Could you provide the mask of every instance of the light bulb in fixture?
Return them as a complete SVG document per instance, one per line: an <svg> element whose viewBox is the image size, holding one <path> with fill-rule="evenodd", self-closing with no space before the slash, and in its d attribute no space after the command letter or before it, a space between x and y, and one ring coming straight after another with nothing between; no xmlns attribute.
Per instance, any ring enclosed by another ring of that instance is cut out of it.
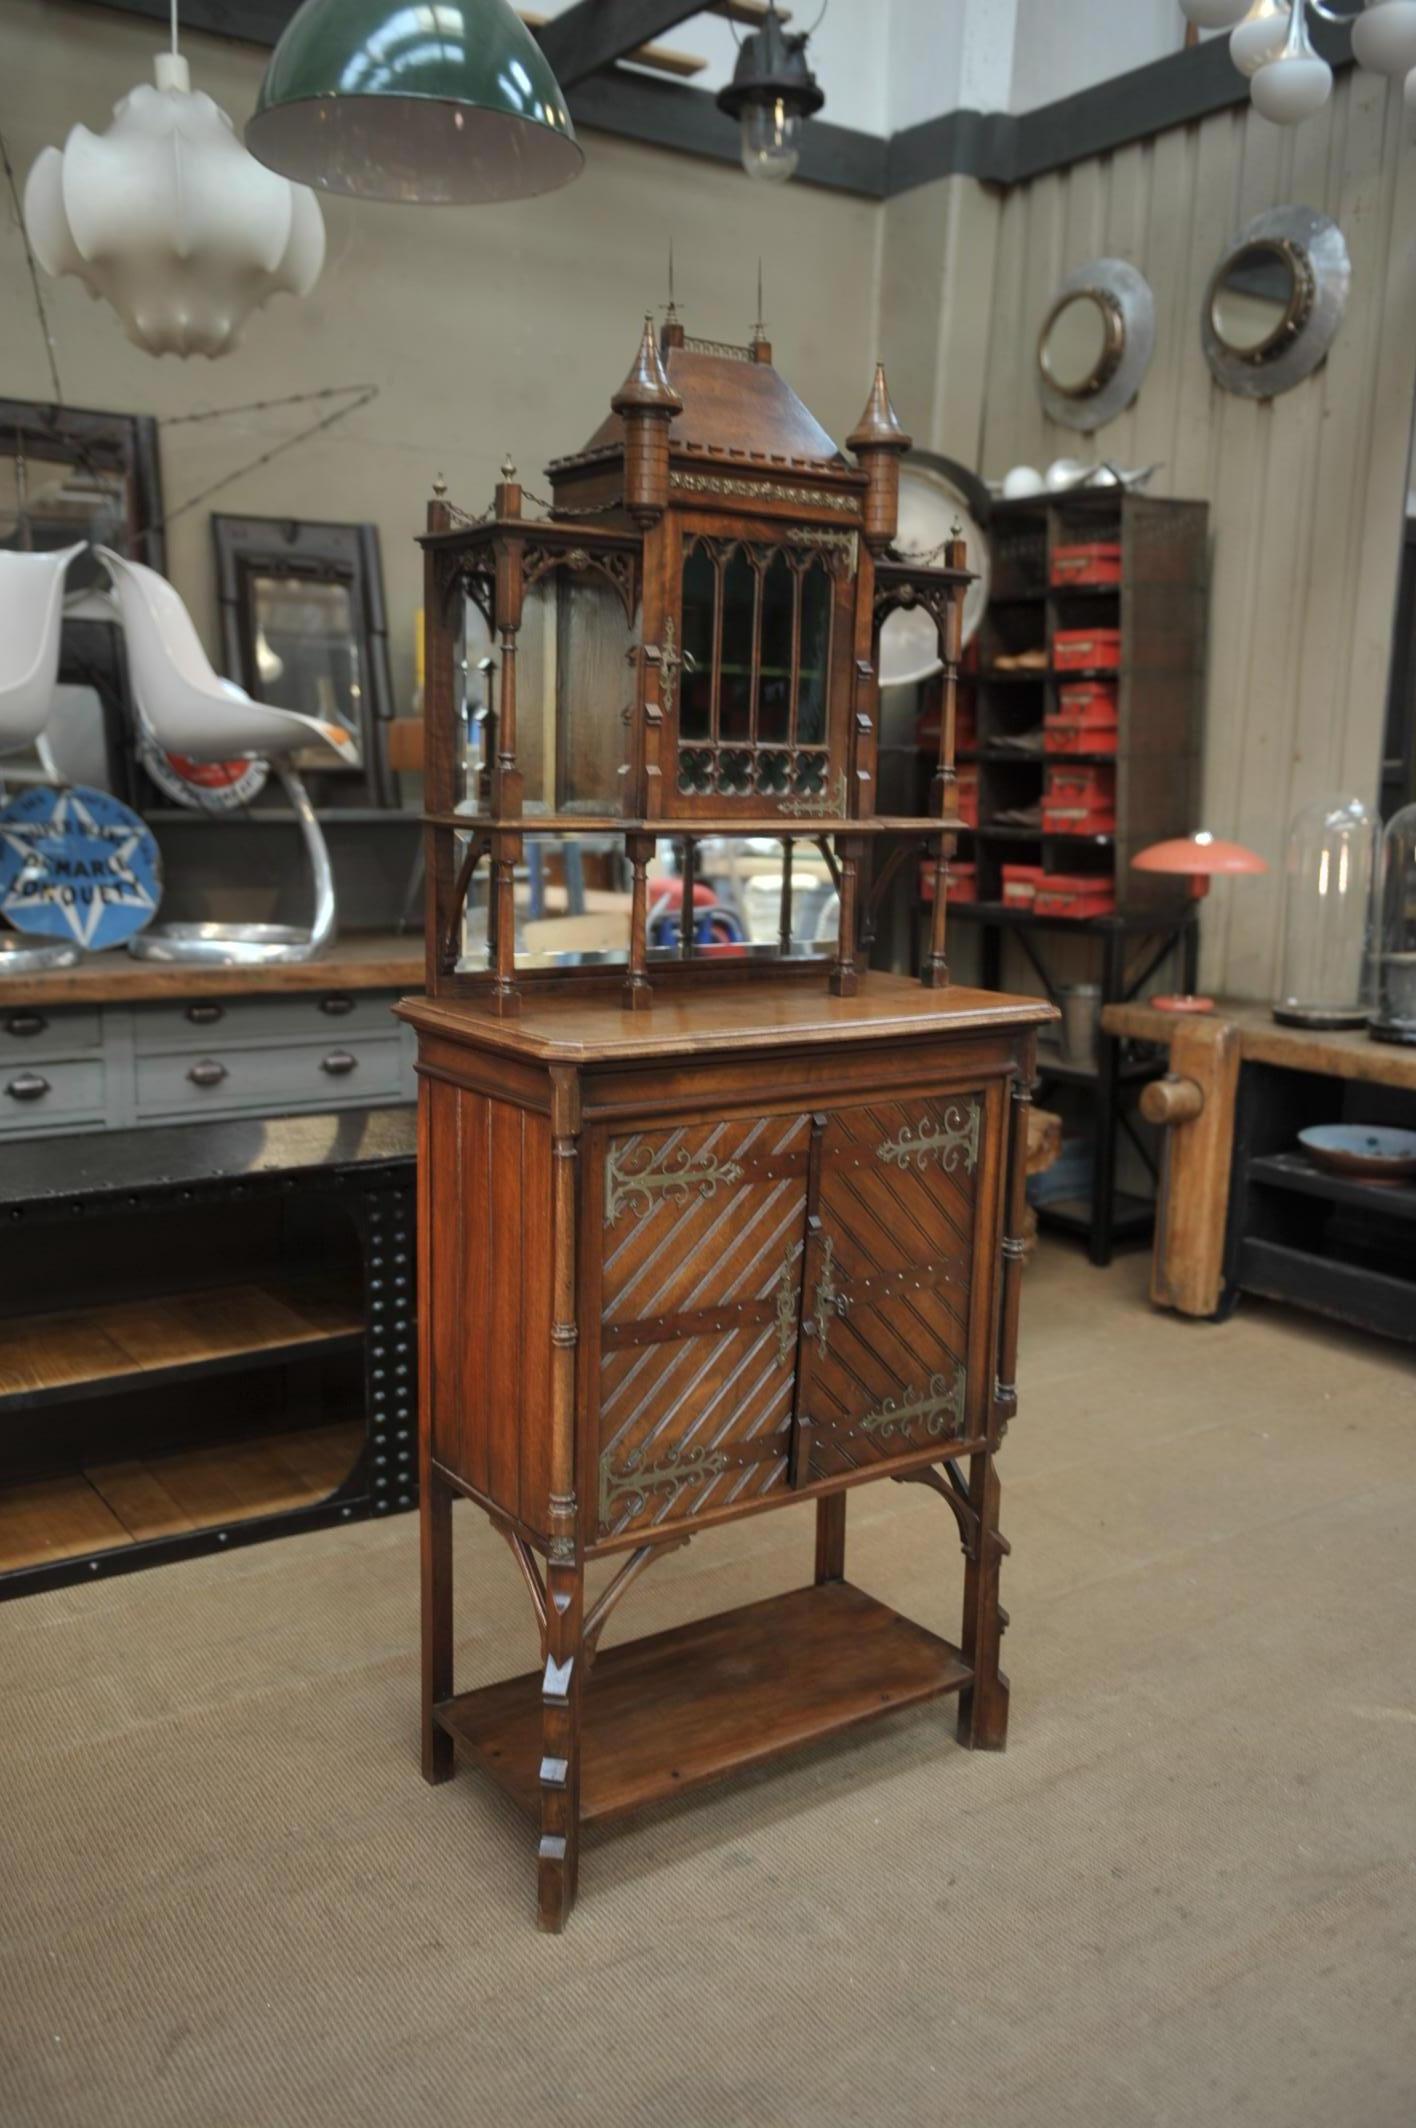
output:
<svg viewBox="0 0 1416 2128"><path fill-rule="evenodd" d="M1252 80L1251 97L1255 110L1275 124L1296 124L1315 114L1331 96L1333 78L1331 66L1314 51L1307 29L1305 0L1295 0L1286 39L1279 55L1257 71Z"/></svg>
<svg viewBox="0 0 1416 2128"><path fill-rule="evenodd" d="M767 182L786 182L795 173L800 157L800 115L779 97L767 103L753 101L744 107L741 118L741 161L748 175Z"/></svg>
<svg viewBox="0 0 1416 2128"><path fill-rule="evenodd" d="M770 182L783 182L792 176L799 160L801 123L820 109L826 100L807 62L805 34L787 34L774 5L769 5L761 27L742 41L732 82L718 94L717 105L740 124L742 164L749 176Z"/></svg>
<svg viewBox="0 0 1416 2128"><path fill-rule="evenodd" d="M1291 9L1281 0L1254 0L1248 12L1233 30L1229 42L1230 56L1238 71L1248 77L1254 76L1261 68L1277 58L1282 50L1290 28Z"/></svg>
<svg viewBox="0 0 1416 2128"><path fill-rule="evenodd" d="M1403 75L1416 65L1416 0L1367 0L1367 4L1352 26L1352 51L1357 64L1369 70L1391 76Z"/></svg>
<svg viewBox="0 0 1416 2128"><path fill-rule="evenodd" d="M1230 29L1237 24L1247 11L1250 0L1180 0L1181 10L1188 22L1201 29L1216 30Z"/></svg>

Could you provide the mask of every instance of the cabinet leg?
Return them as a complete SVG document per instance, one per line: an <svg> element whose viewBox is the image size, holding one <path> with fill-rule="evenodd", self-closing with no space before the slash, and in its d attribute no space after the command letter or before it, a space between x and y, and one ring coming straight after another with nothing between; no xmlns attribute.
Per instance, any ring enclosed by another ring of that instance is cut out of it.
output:
<svg viewBox="0 0 1416 2128"><path fill-rule="evenodd" d="M425 1779L434 1785L448 1779L454 1771L454 1751L451 1739L434 1719L434 1705L451 1696L453 1681L452 1492L426 1465L422 1473L420 1498L422 1679L421 1717L422 1731L422 1768Z"/></svg>
<svg viewBox="0 0 1416 2128"><path fill-rule="evenodd" d="M1005 1546L999 1530L1000 1487L992 1454L973 1457L970 1474L970 1499L976 1518L976 1539L966 1567L962 1651L974 1671L972 1681L959 1698L957 1738L969 1748L1000 1750L1006 1747L1009 1694L1008 1680L998 1667L1003 1616L999 1602L999 1568Z"/></svg>
<svg viewBox="0 0 1416 2128"><path fill-rule="evenodd" d="M817 1585L844 1579L845 1565L846 1492L842 1490L819 1498L816 1510L816 1555L815 1580Z"/></svg>
<svg viewBox="0 0 1416 2128"><path fill-rule="evenodd" d="M551 1563L546 1576L547 1615L546 1650L542 1697L541 1830L538 1857L538 1922L542 1930L559 1934L573 1908L577 1890L580 1822L581 1705L585 1666L582 1643L583 1603L583 1568Z"/></svg>

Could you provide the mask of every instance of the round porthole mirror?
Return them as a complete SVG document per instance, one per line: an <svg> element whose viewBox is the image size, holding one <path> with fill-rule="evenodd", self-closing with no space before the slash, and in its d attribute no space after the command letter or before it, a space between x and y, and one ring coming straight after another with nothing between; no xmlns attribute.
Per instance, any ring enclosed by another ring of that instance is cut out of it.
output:
<svg viewBox="0 0 1416 2128"><path fill-rule="evenodd" d="M1078 430L1096 430L1121 413L1134 399L1151 358L1154 341L1154 303L1145 278L1124 260L1100 259L1079 268L1061 285L1043 321L1037 348L1038 384L1044 407L1053 420Z"/></svg>
<svg viewBox="0 0 1416 2128"><path fill-rule="evenodd" d="M1211 280L1202 321L1204 347L1216 380L1227 389L1251 397L1274 397L1309 375L1325 358L1340 322L1348 288L1349 268L1345 243L1335 224L1302 208L1280 208L1266 213L1241 231L1222 257Z"/></svg>
<svg viewBox="0 0 1416 2128"><path fill-rule="evenodd" d="M1056 389L1073 399L1084 399L1096 393L1114 374L1124 347L1124 328L1118 308L1104 295L1091 289L1060 297L1046 321L1039 342L1039 360L1045 376Z"/></svg>
<svg viewBox="0 0 1416 2128"><path fill-rule="evenodd" d="M1295 339L1311 314L1315 291L1312 273L1304 252L1285 240L1267 240L1242 246L1221 261L1210 290L1210 322L1217 339L1228 352L1252 363L1266 362Z"/></svg>

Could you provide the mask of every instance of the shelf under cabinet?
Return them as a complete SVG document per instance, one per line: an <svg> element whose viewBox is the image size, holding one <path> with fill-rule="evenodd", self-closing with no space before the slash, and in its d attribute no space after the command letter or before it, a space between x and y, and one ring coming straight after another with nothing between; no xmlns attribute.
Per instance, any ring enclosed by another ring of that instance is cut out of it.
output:
<svg viewBox="0 0 1416 2128"><path fill-rule="evenodd" d="M1096 1219L1091 1200L1085 1196L1038 1202L1036 1208L1040 1222L1083 1239L1090 1237ZM1151 1233L1156 1213L1155 1201L1123 1191L1115 1193L1111 1230L1116 1239L1143 1238Z"/></svg>
<svg viewBox="0 0 1416 2128"><path fill-rule="evenodd" d="M270 1365L317 1347L323 1352L356 1348L365 1329L359 1300L329 1281L293 1280L237 1284L0 1320L0 1414L90 1394L150 1386L255 1361Z"/></svg>
<svg viewBox="0 0 1416 2128"><path fill-rule="evenodd" d="M956 1648L845 1582L827 1582L606 1650L598 1656L585 1689L582 1717L581 1819L609 1819L802 1746L877 1716L962 1689L973 1674ZM444 1701L436 1717L458 1748L493 1776L517 1804L534 1816L540 1811L543 1674L539 1671Z"/></svg>
<svg viewBox="0 0 1416 2128"><path fill-rule="evenodd" d="M299 1510L327 1499L344 1482L359 1456L365 1429L360 1418L238 1442L211 1443L138 1459L91 1465L62 1475L6 1486L0 1493L0 1574L133 1547L161 1539Z"/></svg>

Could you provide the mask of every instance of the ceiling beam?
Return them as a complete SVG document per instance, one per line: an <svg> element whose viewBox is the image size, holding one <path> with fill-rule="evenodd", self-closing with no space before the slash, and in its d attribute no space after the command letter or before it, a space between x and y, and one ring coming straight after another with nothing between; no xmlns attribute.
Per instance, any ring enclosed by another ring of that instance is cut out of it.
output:
<svg viewBox="0 0 1416 2128"><path fill-rule="evenodd" d="M533 31L563 90L571 89L701 11L701 0L577 0L577 3Z"/></svg>

